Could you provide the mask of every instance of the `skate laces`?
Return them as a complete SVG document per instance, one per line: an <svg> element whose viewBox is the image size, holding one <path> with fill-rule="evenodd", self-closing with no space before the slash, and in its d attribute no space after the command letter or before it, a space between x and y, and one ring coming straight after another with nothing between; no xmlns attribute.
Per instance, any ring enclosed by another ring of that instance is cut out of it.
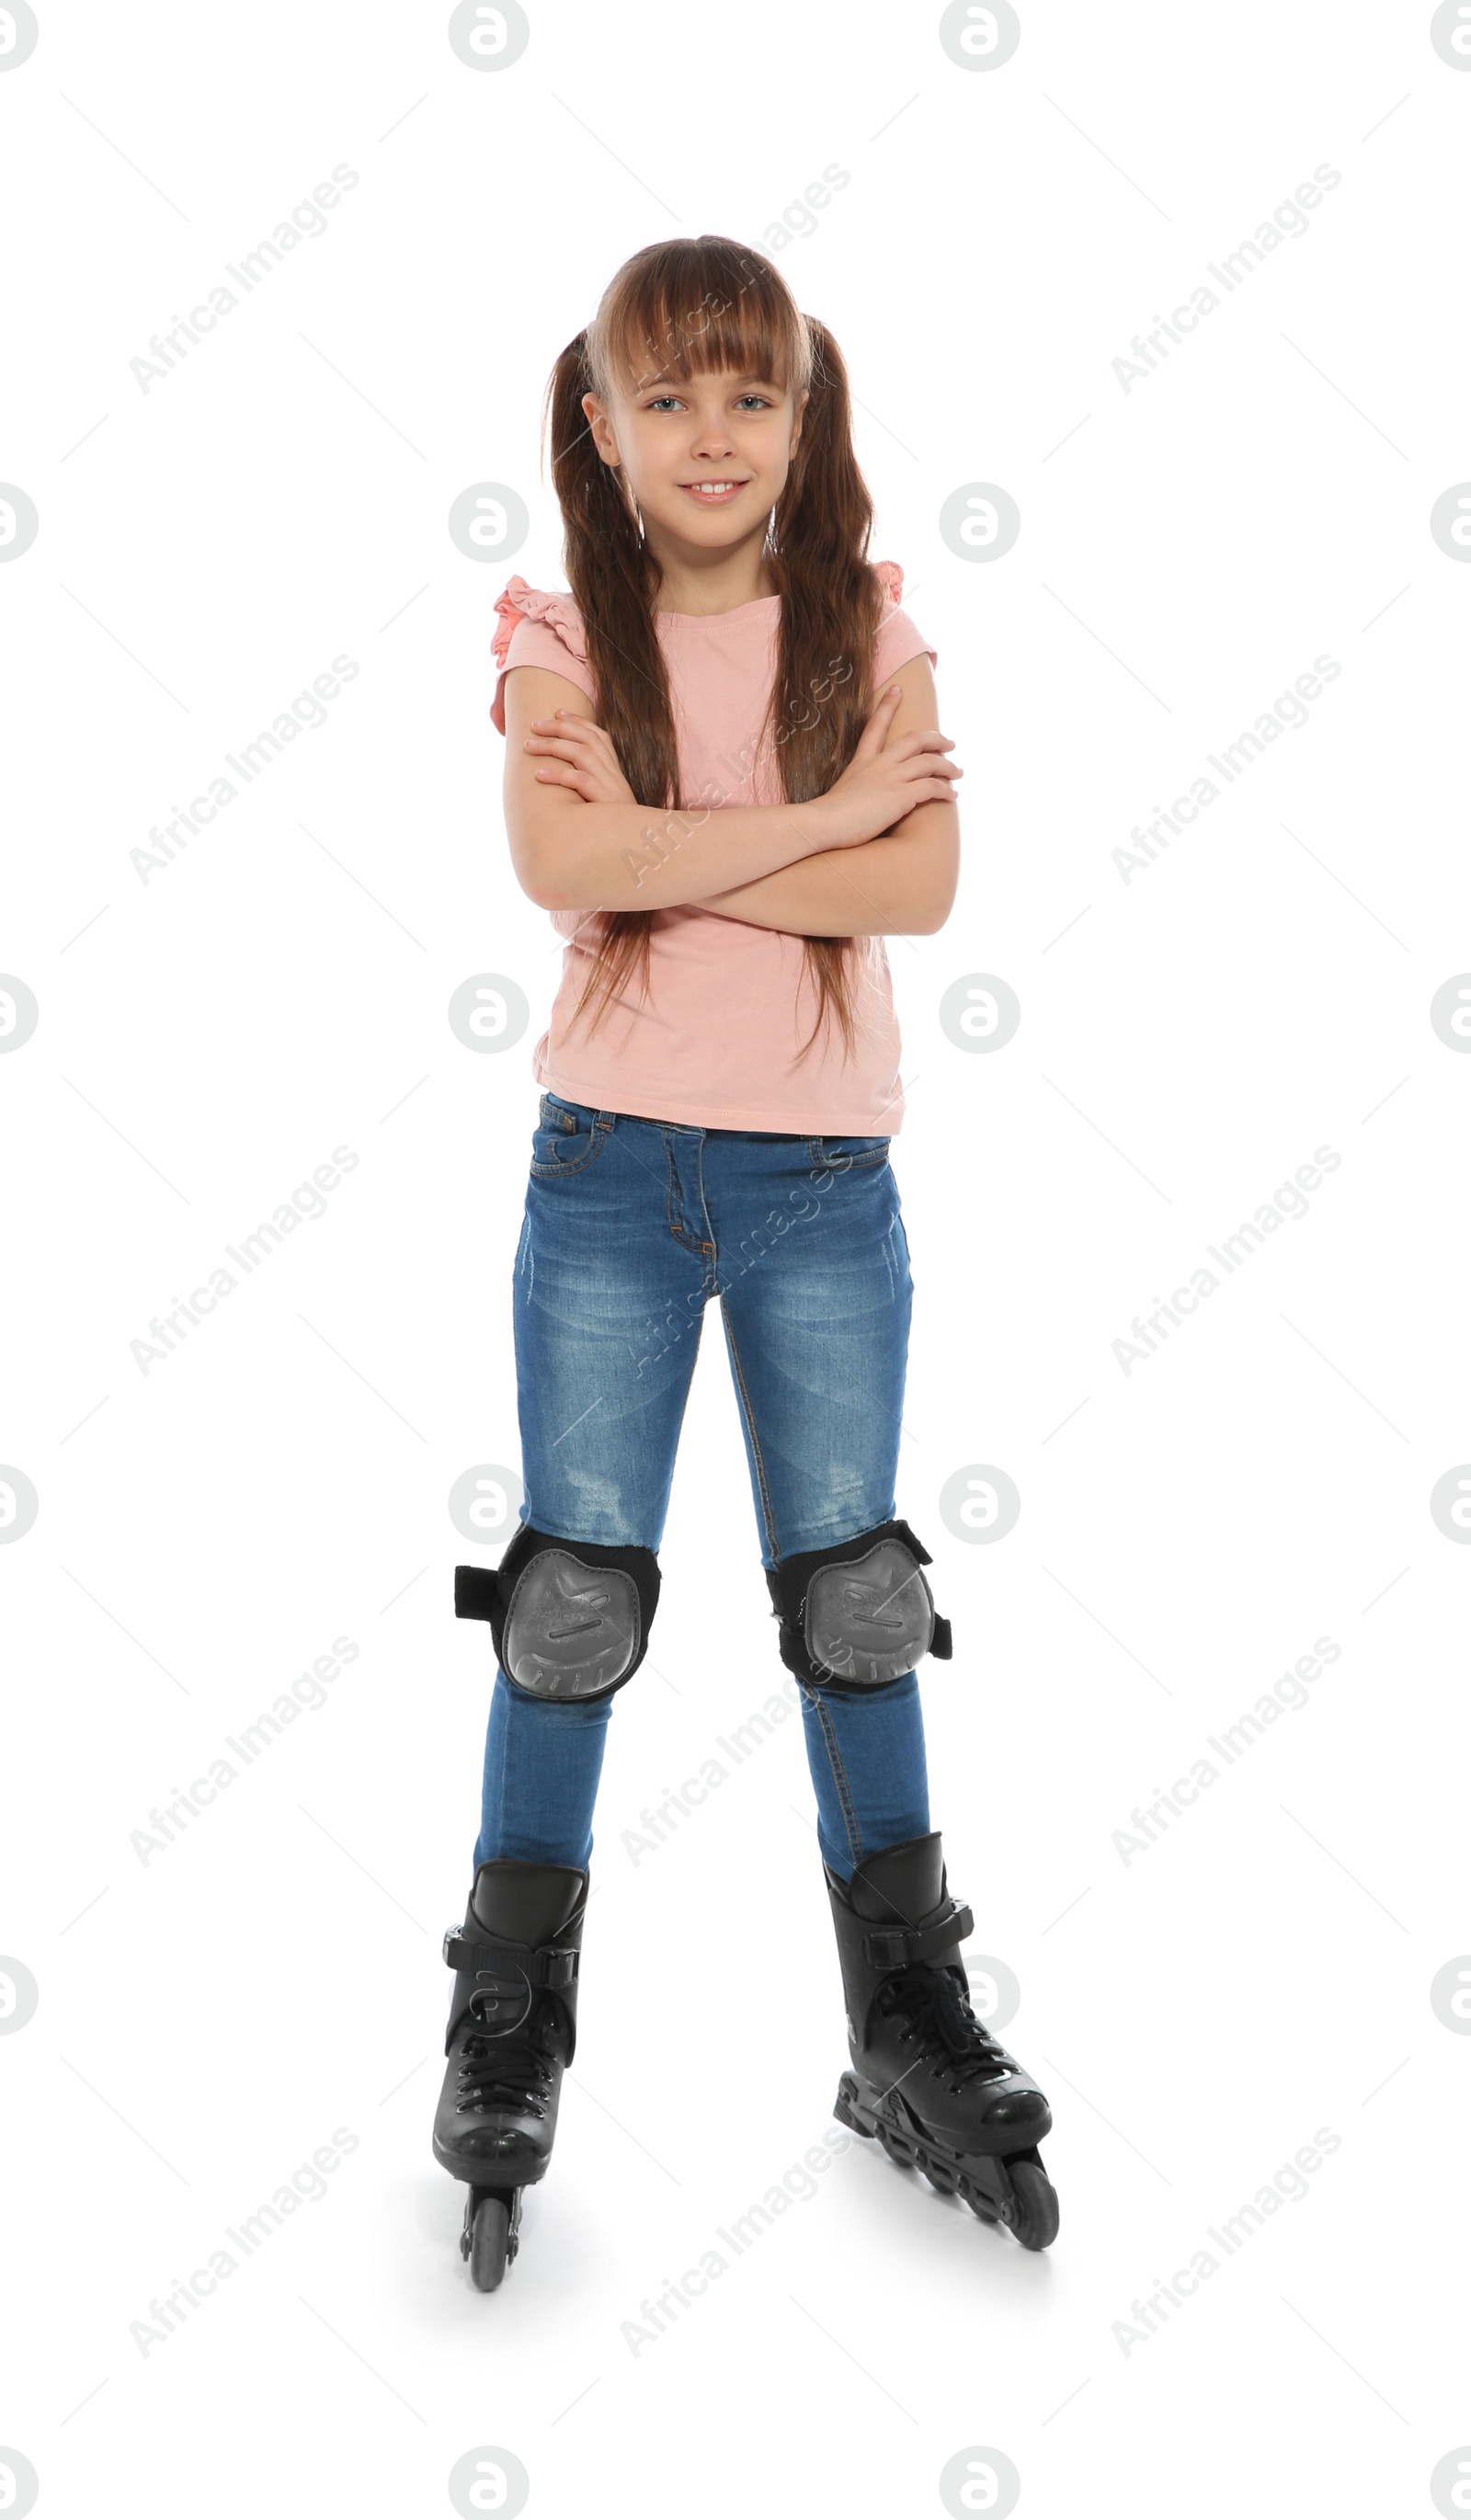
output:
<svg viewBox="0 0 1471 2520"><path fill-rule="evenodd" d="M459 2111L484 2112L504 2106L522 2114L542 2117L553 2078L552 2062L528 2038L494 2034L470 2027L460 2040ZM477 2020L477 1997L470 1997L469 2012Z"/></svg>
<svg viewBox="0 0 1471 2520"><path fill-rule="evenodd" d="M916 1965L888 1977L880 1993L880 2004L885 2011L901 2013L921 2046L944 2048L952 2075L957 2082L1002 2077L1011 2070L1003 2049L977 2020L954 1978L944 1968Z"/></svg>

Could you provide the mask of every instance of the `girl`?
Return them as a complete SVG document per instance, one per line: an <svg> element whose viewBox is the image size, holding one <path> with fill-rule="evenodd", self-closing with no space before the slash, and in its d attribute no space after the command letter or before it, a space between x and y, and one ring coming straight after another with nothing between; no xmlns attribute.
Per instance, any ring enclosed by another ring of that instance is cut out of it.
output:
<svg viewBox="0 0 1471 2520"><path fill-rule="evenodd" d="M557 359L546 398L570 596L511 581L498 601L496 725L506 737L505 819L517 879L565 939L561 986L532 1065L543 1092L514 1275L514 1329L525 1503L498 1569L457 1569L456 1613L489 1620L497 1656L473 1877L464 1925L445 1936L455 1979L434 2155L468 2190L463 2250L482 2290L498 2284L514 2250L521 2189L548 2170L563 2068L571 2060L594 1807L612 1701L646 1653L679 1433L708 1301L719 1300L782 1661L797 1680L847 2009L852 2070L842 2075L834 2114L1036 2250L1055 2236L1058 2210L1036 2146L1052 2123L1044 2094L972 2015L959 1947L974 1920L948 1892L940 1834L931 1829L915 1662L952 1649L921 1568L931 1556L894 1508L912 1290L908 1245L888 1151L904 1110L885 934L938 931L953 902L959 855L952 740L937 731L932 651L899 606L900 568L865 560L873 511L853 452L846 372L835 344L760 254L709 235L646 248L616 272L591 324Z"/></svg>

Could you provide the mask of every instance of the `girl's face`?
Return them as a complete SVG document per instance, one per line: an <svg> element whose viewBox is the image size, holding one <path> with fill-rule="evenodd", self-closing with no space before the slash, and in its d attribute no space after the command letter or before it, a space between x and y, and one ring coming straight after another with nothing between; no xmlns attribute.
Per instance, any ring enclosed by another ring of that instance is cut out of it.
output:
<svg viewBox="0 0 1471 2520"><path fill-rule="evenodd" d="M630 396L619 391L608 404L591 392L582 401L602 460L621 468L656 555L666 536L705 553L732 549L756 533L764 537L768 518L784 485L808 394L796 397L767 380L711 371L690 379L654 378Z"/></svg>

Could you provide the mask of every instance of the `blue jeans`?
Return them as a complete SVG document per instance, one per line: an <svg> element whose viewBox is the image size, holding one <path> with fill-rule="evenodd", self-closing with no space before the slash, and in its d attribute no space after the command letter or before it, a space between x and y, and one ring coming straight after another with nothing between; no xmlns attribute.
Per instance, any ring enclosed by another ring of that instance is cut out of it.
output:
<svg viewBox="0 0 1471 2520"><path fill-rule="evenodd" d="M661 1546L679 1437L708 1301L718 1298L744 1438L762 1563L853 1538L896 1516L895 1481L912 1303L910 1257L886 1139L764 1133L668 1123L582 1105L549 1094L541 1100L513 1285L525 1522L552 1536L605 1546ZM859 1691L798 1684L823 1859L844 1880L867 1856L929 1831L924 1741L916 1677ZM534 1698L497 1672L487 1733L477 1865L496 1855L587 1868L611 1697L591 1704Z"/></svg>

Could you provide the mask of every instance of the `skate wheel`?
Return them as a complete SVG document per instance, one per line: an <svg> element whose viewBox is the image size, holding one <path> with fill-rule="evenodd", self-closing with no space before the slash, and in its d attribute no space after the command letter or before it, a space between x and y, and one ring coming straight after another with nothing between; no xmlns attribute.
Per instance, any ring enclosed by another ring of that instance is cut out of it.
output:
<svg viewBox="0 0 1471 2520"><path fill-rule="evenodd" d="M476 2289L485 2293L498 2288L515 2252L518 2196L496 2191L473 2190L468 2204L463 2253L468 2257L472 2283Z"/></svg>
<svg viewBox="0 0 1471 2520"><path fill-rule="evenodd" d="M1059 2228L1059 2206L1056 2193L1048 2181L1040 2159L1018 2158L1007 2163L1015 2201L1006 2219L1014 2236L1022 2247L1037 2252L1051 2244Z"/></svg>
<svg viewBox="0 0 1471 2520"><path fill-rule="evenodd" d="M958 2182L958 2175L945 2166L922 2154L918 2160L918 2166L933 2188L942 2195L951 2195L956 2193Z"/></svg>

